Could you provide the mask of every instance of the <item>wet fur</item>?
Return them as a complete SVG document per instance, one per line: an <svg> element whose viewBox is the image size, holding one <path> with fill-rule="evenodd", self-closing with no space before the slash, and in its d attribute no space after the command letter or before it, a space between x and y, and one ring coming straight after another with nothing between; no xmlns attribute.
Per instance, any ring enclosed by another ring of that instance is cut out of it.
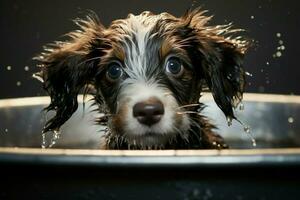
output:
<svg viewBox="0 0 300 200"><path fill-rule="evenodd" d="M85 20L79 19L74 21L80 29L68 34L69 40L62 42L56 42L45 47L43 53L36 57L40 71L34 75L43 81L43 86L51 98L51 102L46 111L55 111L56 115L48 121L43 132L58 130L72 115L78 108L77 95L81 92L92 94L100 112L104 112L105 116L96 120L101 125L108 125L109 128L101 148L110 149L220 149L228 147L220 136L214 132L215 127L204 117L200 114L203 106L189 107L183 111L191 111L187 116L192 123L189 130L170 138L165 144L146 146L131 143L122 133L122 121L118 121L116 117L111 117L116 113L118 96L120 88L114 86L104 79L103 74L106 70L106 66L112 58L127 61L128 73L134 72L131 76L146 76L154 79L159 78L159 84L166 86L171 91L179 106L198 103L201 91L207 86L213 95L215 101L228 119L235 119L233 109L242 99L245 83L245 73L242 66L244 54L250 44L239 36L240 29L232 29L230 25L208 26L211 17L205 16L205 12L200 9L189 10L184 16L178 18L166 13L155 15L149 12L144 12L138 17L131 15L126 19L116 20L107 28L102 25L95 14L90 14ZM159 58L162 58L174 52L183 59L189 68L180 83L169 79L162 73L150 68L138 71L134 68L129 68L136 65L159 65L161 59L150 58L151 54L145 51L145 59L138 60L133 57L128 57L127 51L134 51L139 54L146 48L159 53ZM154 23L151 27L151 42L143 44L138 37L129 36L133 31L128 20L144 20L138 23ZM147 48L133 47L137 44L148 45ZM126 41L125 46L121 41Z"/></svg>

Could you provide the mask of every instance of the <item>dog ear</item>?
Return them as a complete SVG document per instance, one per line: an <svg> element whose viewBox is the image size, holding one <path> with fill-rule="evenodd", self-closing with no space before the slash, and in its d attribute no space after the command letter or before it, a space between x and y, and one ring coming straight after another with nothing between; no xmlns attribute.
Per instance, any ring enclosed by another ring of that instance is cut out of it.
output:
<svg viewBox="0 0 300 200"><path fill-rule="evenodd" d="M49 106L44 109L47 111L56 111L55 116L48 121L45 126L43 132L58 130L62 124L67 121L78 108L77 95L86 86L93 83L94 74L96 73L96 68L101 56L101 52L98 47L101 45L102 41L104 28L100 23L95 13L93 16L89 16L84 20L78 19L74 22L79 26L80 30L72 32L66 35L68 37L68 41L51 44L44 48L44 52L34 58L38 63L38 67L40 67L40 71L33 76L43 82L43 87L50 96L51 98L51 102Z"/></svg>
<svg viewBox="0 0 300 200"><path fill-rule="evenodd" d="M207 25L211 18L203 15L206 11L201 11L199 8L189 12L184 18L189 21L190 28L192 28L196 35L197 41L196 47L197 57L201 59L197 65L201 65L201 69L198 69L200 78L204 79L211 92L216 103L227 117L230 119L236 119L233 112L233 107L236 107L242 99L245 85L245 72L243 68L243 60L245 52L249 46L249 42L236 35L237 35L243 30L239 29L231 29L232 25L210 26Z"/></svg>
<svg viewBox="0 0 300 200"><path fill-rule="evenodd" d="M245 86L245 72L243 68L243 59L244 55L239 47L232 42L228 41L218 41L212 41L212 48L210 54L203 60L202 65L202 69L205 80L209 88L212 93L214 100L224 113L230 120L235 118L233 110L242 100Z"/></svg>

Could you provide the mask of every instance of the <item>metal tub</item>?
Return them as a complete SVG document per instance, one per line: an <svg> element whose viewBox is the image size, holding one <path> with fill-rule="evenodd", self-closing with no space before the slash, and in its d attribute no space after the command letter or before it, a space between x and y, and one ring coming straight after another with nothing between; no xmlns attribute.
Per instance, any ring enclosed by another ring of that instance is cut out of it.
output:
<svg viewBox="0 0 300 200"><path fill-rule="evenodd" d="M51 112L47 115L41 111L49 101L48 97L41 97L0 100L0 169L3 177L0 183L0 199L20 199L25 197L32 199L200 199L299 199L300 193L300 147L300 117L300 96L294 96L252 94L246 94L244 98L244 110L236 110L238 118L243 122L244 126L236 122L229 128L223 114L216 106L208 94L202 100L208 105L204 111L219 128L218 132L223 136L230 146L231 150L209 150L119 151L97 150L101 134L100 127L94 125L93 119L98 113L92 112L88 101L84 112L82 105L72 118L62 127L60 140L50 149L41 149L42 136L41 131L47 117L51 117ZM251 134L256 140L256 146L252 145L251 139L244 129L245 125L249 125Z"/></svg>

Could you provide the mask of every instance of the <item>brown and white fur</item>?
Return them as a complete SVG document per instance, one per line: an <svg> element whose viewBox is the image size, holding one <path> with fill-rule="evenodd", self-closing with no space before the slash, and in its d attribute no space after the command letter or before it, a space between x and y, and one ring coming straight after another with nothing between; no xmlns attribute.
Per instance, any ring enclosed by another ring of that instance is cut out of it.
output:
<svg viewBox="0 0 300 200"><path fill-rule="evenodd" d="M183 17L175 17L168 13L154 14L150 12L144 12L139 15L129 14L127 18L113 21L109 27L104 27L99 21L95 14L90 15L84 20L75 20L80 29L68 34L69 40L62 42L57 42L46 47L41 55L35 58L39 63L40 71L36 74L43 82L44 88L51 97L51 103L45 110L56 110L56 115L47 122L43 132L58 130L72 115L78 107L77 96L83 89L85 93L91 93L104 116L96 120L99 124L106 125L108 129L103 138L101 148L108 149L200 149L211 148L220 149L228 147L220 136L213 132L215 128L201 113L203 106L199 101L201 92L206 87L210 89L216 103L229 119L235 119L233 108L241 101L245 83L245 74L242 66L244 54L248 46L248 42L237 35L241 29L231 29L231 25L224 25L214 26L208 25L211 17L205 16L205 11L198 9L188 11Z"/></svg>

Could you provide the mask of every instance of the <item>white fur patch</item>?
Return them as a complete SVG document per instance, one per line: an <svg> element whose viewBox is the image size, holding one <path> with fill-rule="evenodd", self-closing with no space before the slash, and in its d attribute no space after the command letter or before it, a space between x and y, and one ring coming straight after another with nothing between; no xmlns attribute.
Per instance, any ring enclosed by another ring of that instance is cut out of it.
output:
<svg viewBox="0 0 300 200"><path fill-rule="evenodd" d="M127 80L126 86L122 87L121 93L119 97L119 102L120 106L126 105L128 111L124 117L124 132L128 141L132 140L131 143L139 143L143 145L162 145L168 141L172 137L179 133L179 131L185 132L189 127L189 121L186 115L181 115L181 124L176 124L175 120L175 116L177 111L178 105L176 99L171 95L169 90L165 88L160 87L155 83L143 82L139 81L134 83L128 83L129 80ZM164 106L165 112L160 121L150 127L142 124L133 116L133 107L136 103L144 101L152 97L155 97L161 101Z"/></svg>
<svg viewBox="0 0 300 200"><path fill-rule="evenodd" d="M139 80L146 80L146 73L147 65L146 61L147 42L151 39L152 35L150 33L156 23L154 22L159 18L156 16L149 16L143 15L137 15L139 16L132 15L126 20L128 29L126 31L128 34L127 40L123 41L126 54L125 65L125 70L128 75L133 78Z"/></svg>

